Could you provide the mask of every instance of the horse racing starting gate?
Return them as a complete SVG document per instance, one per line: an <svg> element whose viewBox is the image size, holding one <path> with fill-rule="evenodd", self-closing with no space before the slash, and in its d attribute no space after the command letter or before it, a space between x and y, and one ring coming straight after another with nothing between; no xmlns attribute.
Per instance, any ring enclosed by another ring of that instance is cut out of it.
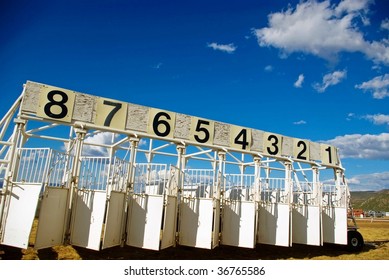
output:
<svg viewBox="0 0 389 280"><path fill-rule="evenodd" d="M76 92L33 82L26 82L21 95L1 120L0 145L0 244L21 248L31 246L41 249L63 244L69 244L94 250L99 250L116 246L125 246L159 250L178 245L209 249L220 245L253 248L258 244L290 246L295 243L318 246L328 243L349 245L354 249L360 249L364 241L354 226L350 227L347 216L350 200L348 188L336 147L329 145L224 123Z"/></svg>

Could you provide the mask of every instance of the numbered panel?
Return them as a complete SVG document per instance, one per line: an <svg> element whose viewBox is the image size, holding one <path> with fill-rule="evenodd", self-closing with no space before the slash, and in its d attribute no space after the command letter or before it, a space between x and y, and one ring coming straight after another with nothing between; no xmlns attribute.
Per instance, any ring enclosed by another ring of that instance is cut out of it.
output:
<svg viewBox="0 0 389 280"><path fill-rule="evenodd" d="M264 153L269 155L272 156L281 156L282 154L282 136L277 134L264 132L264 137L263 141L264 149Z"/></svg>
<svg viewBox="0 0 389 280"><path fill-rule="evenodd" d="M175 113L167 111L151 108L149 111L148 133L155 136L161 137L174 138L175 118L176 117Z"/></svg>
<svg viewBox="0 0 389 280"><path fill-rule="evenodd" d="M232 147L238 149L249 151L251 147L252 141L251 133L251 129L246 128L232 125L230 127L230 147Z"/></svg>
<svg viewBox="0 0 389 280"><path fill-rule="evenodd" d="M58 121L68 122L70 123L72 119L75 97L75 93L71 91L58 88L50 86L44 86L40 94L39 102L37 112L37 116L47 119L50 119Z"/></svg>
<svg viewBox="0 0 389 280"><path fill-rule="evenodd" d="M337 165L339 164L337 152L337 149L331 145L321 144L321 161L323 165Z"/></svg>
<svg viewBox="0 0 389 280"><path fill-rule="evenodd" d="M211 145L213 144L214 134L214 122L209 120L192 117L191 119L190 140L200 144L207 144Z"/></svg>
<svg viewBox="0 0 389 280"><path fill-rule="evenodd" d="M294 160L307 161L316 161L329 166L339 165L339 160L336 148L330 145L315 143L306 140L282 136L282 135L224 123L163 110L79 93L72 91L28 81L25 95L24 106L25 112L34 112L36 107L36 115L45 119L70 123L77 120L87 123L92 123L98 126L120 130L124 133L139 132L146 133L146 137L174 139L178 141L190 141L193 145L221 146L244 152L258 152L270 157L290 157ZM96 117L94 121L90 120L92 113L85 117L87 111L96 111ZM39 98L32 97L35 92L39 92Z"/></svg>
<svg viewBox="0 0 389 280"><path fill-rule="evenodd" d="M310 148L309 141L298 139L293 139L293 157L297 159L298 160L310 160Z"/></svg>
<svg viewBox="0 0 389 280"><path fill-rule="evenodd" d="M127 103L125 103L109 99L101 98L97 98L96 103L96 117L95 124L99 126L111 127L112 128L119 129L124 131L126 126L127 110Z"/></svg>

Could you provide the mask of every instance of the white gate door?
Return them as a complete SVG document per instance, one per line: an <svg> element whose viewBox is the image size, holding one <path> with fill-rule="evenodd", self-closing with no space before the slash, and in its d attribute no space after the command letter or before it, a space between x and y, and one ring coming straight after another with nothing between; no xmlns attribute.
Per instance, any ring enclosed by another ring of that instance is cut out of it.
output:
<svg viewBox="0 0 389 280"><path fill-rule="evenodd" d="M107 206L107 212L105 222L105 227L103 241L102 245L102 249L108 248L120 245L121 241L122 233L122 225L124 212L125 198L125 193L115 191L111 191L109 200Z"/></svg>
<svg viewBox="0 0 389 280"><path fill-rule="evenodd" d="M70 191L66 188L50 187L46 187L46 189L42 201L41 208L39 214L39 219L35 243L34 247L37 251L39 249L48 248L56 245L60 245L63 243L64 231L65 227L68 191Z"/></svg>
<svg viewBox="0 0 389 280"><path fill-rule="evenodd" d="M223 207L222 230L222 244L226 245L242 247L249 248L255 248L255 242L255 202L249 201L227 200Z"/></svg>
<svg viewBox="0 0 389 280"><path fill-rule="evenodd" d="M259 207L258 232L258 238L257 242L260 243L273 245L280 246L290 246L290 213L288 204L274 203L268 203Z"/></svg>
<svg viewBox="0 0 389 280"><path fill-rule="evenodd" d="M347 243L347 209L342 207L327 207L323 209L323 242L339 244L346 245Z"/></svg>
<svg viewBox="0 0 389 280"><path fill-rule="evenodd" d="M174 246L175 242L176 225L177 211L176 213L177 203L177 197L175 196L167 196L167 202L164 208L164 217L162 233L161 248L162 249L168 248L169 247Z"/></svg>
<svg viewBox="0 0 389 280"><path fill-rule="evenodd" d="M17 184L13 184L10 188L10 193L6 198L5 205L6 209L5 214L5 222L3 230L3 237L1 241L2 244L25 249L28 247L29 239L35 215L42 184L32 184L34 183L26 184L19 183Z"/></svg>
<svg viewBox="0 0 389 280"><path fill-rule="evenodd" d="M128 234L127 239L127 245L146 249L159 250L163 208L163 195L135 195L130 198L130 209L128 215L128 226L127 230Z"/></svg>
<svg viewBox="0 0 389 280"><path fill-rule="evenodd" d="M79 190L77 194L74 212L73 211L74 216L72 224L71 239L71 243L74 245L95 250L99 250L100 246L105 209L106 201L106 191L84 190Z"/></svg>
<svg viewBox="0 0 389 280"><path fill-rule="evenodd" d="M297 208L294 208L292 214L292 235L293 243L321 246L320 214L321 216L319 206L305 205L298 205Z"/></svg>
<svg viewBox="0 0 389 280"><path fill-rule="evenodd" d="M212 245L213 219L214 214L213 203L212 199L200 198L187 198L183 197L180 209L179 241L180 245L208 249L212 249Z"/></svg>

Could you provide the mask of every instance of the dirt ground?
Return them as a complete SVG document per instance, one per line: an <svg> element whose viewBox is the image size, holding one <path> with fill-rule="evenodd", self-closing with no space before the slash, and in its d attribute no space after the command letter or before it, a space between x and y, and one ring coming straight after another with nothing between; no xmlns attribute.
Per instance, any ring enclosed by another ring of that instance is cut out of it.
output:
<svg viewBox="0 0 389 280"><path fill-rule="evenodd" d="M189 260L256 260L258 259L267 260L301 259L306 260L310 259L317 260L389 260L389 220L380 219L372 220L367 219L358 221L359 229L365 240L365 245L362 251L357 253L352 253L348 251L346 246L330 244L326 244L320 247L295 244L291 247L283 247L258 244L255 249L249 249L225 246L220 246L212 250L209 250L180 246L159 251L144 250L127 246L107 249L100 251L95 251L77 247L70 246L57 246L50 248L37 251L30 247L27 249L21 249L0 245L0 258L4 260L39 259L43 260L68 259L74 260L78 259L89 260Z"/></svg>

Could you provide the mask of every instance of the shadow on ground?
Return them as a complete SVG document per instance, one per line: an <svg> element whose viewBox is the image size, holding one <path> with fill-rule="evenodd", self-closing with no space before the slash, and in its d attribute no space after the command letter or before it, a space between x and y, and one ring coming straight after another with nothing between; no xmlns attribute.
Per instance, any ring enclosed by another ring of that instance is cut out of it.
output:
<svg viewBox="0 0 389 280"><path fill-rule="evenodd" d="M254 260L258 259L267 260L300 259L309 259L317 257L322 257L335 258L341 255L350 253L346 246L330 244L324 244L324 246L313 246L294 244L293 247L286 247L258 244L255 249L250 249L225 246L219 246L212 250L203 249L181 246L168 248L160 251L147 250L127 246L110 248L100 251L91 250L74 246L75 251L83 260L184 260ZM0 246L0 258L4 260L19 260L23 258L23 250L16 248L5 246ZM42 260L53 260L58 259L58 253L52 248L37 250L37 257ZM361 253L376 249L377 244L373 243L366 243Z"/></svg>

